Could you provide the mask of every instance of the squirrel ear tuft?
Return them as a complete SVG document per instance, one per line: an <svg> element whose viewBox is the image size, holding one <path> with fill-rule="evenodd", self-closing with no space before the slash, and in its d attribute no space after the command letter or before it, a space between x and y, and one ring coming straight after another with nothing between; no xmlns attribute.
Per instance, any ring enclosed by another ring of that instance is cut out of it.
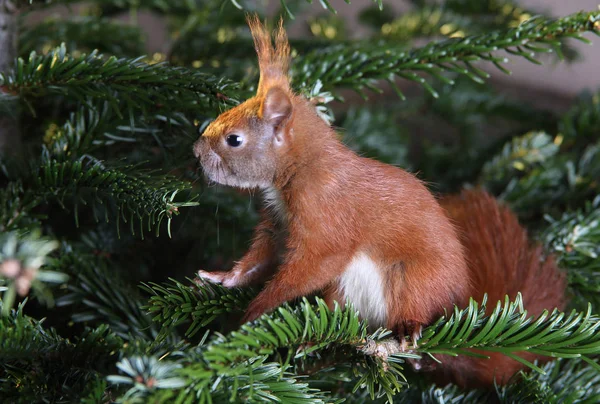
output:
<svg viewBox="0 0 600 404"><path fill-rule="evenodd" d="M257 90L257 96L264 96L272 86L280 86L284 91L289 91L289 80L288 76L290 53L290 48L286 32L283 26L283 18L280 19L278 27L275 33L275 45L273 45L272 35L260 21L258 15L247 15L247 21L254 41L255 47L258 57L260 72L260 78Z"/></svg>
<svg viewBox="0 0 600 404"><path fill-rule="evenodd" d="M275 86L269 89L263 101L261 109L261 118L267 121L275 127L279 127L287 122L291 116L293 108L291 99L287 91L279 87Z"/></svg>

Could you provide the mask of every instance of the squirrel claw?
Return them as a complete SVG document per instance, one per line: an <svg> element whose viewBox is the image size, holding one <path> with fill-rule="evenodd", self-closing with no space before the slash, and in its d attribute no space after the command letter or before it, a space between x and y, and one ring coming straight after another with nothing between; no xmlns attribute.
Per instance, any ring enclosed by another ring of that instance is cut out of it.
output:
<svg viewBox="0 0 600 404"><path fill-rule="evenodd" d="M403 322L396 327L396 334L400 340L400 343L402 351L406 351L408 347L408 341L404 338L405 334L409 336L412 343L413 348L418 348L418 340L421 338L423 325L419 322L411 320L408 320Z"/></svg>
<svg viewBox="0 0 600 404"><path fill-rule="evenodd" d="M415 349L418 348L418 343L417 345L418 340L422 337L422 325L419 323L417 323L417 324L411 335L411 338L413 346Z"/></svg>
<svg viewBox="0 0 600 404"><path fill-rule="evenodd" d="M223 282L224 276L225 278L224 272L210 272L202 270L198 270L197 274L200 281L201 280L207 280L213 283L215 283L219 284Z"/></svg>
<svg viewBox="0 0 600 404"><path fill-rule="evenodd" d="M416 321L409 320L403 322L397 326L396 331L400 344L400 348L402 352L410 352L418 348L418 342L422 335L423 324ZM411 365L414 370L418 372L424 372L436 370L436 362L430 358L424 357L420 359L406 358L406 362ZM407 334L412 342L409 350L409 339L406 338Z"/></svg>
<svg viewBox="0 0 600 404"><path fill-rule="evenodd" d="M226 288L230 288L240 286L240 282L241 278L239 272L233 271L221 271L211 272L200 270L198 272L198 278L203 280L207 280L213 283L220 284Z"/></svg>

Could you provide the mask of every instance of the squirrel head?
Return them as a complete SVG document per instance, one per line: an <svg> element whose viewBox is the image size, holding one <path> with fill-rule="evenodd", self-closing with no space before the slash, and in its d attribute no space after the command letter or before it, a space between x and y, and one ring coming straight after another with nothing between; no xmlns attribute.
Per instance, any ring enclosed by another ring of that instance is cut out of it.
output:
<svg viewBox="0 0 600 404"><path fill-rule="evenodd" d="M282 19L275 33L275 45L271 35L256 16L249 16L247 20L251 31L258 57L260 77L256 95L243 103L221 114L206 129L194 145L194 155L198 158L207 177L217 183L242 188L265 188L272 185L280 157L290 147L294 107L293 103L294 95L291 90L288 75L290 49Z"/></svg>

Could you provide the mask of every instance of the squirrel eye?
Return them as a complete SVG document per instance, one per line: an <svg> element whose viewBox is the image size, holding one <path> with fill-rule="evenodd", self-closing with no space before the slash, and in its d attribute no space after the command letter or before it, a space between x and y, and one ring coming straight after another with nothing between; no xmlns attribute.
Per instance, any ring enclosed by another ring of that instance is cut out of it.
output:
<svg viewBox="0 0 600 404"><path fill-rule="evenodd" d="M242 136L235 134L228 134L226 138L226 142L229 146L233 147L237 147L241 145L243 143L243 139Z"/></svg>

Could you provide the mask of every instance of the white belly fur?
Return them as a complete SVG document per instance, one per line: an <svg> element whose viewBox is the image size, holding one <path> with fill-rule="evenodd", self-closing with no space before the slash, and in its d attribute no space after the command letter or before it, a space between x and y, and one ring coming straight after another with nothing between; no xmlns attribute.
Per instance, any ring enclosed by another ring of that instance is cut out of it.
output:
<svg viewBox="0 0 600 404"><path fill-rule="evenodd" d="M350 301L359 312L361 317L368 320L369 328L377 328L381 326L385 326L387 318L387 310L384 292L384 286L380 270L372 259L367 255L363 253L358 253L353 258L340 278L339 288L341 293L344 298Z"/></svg>

